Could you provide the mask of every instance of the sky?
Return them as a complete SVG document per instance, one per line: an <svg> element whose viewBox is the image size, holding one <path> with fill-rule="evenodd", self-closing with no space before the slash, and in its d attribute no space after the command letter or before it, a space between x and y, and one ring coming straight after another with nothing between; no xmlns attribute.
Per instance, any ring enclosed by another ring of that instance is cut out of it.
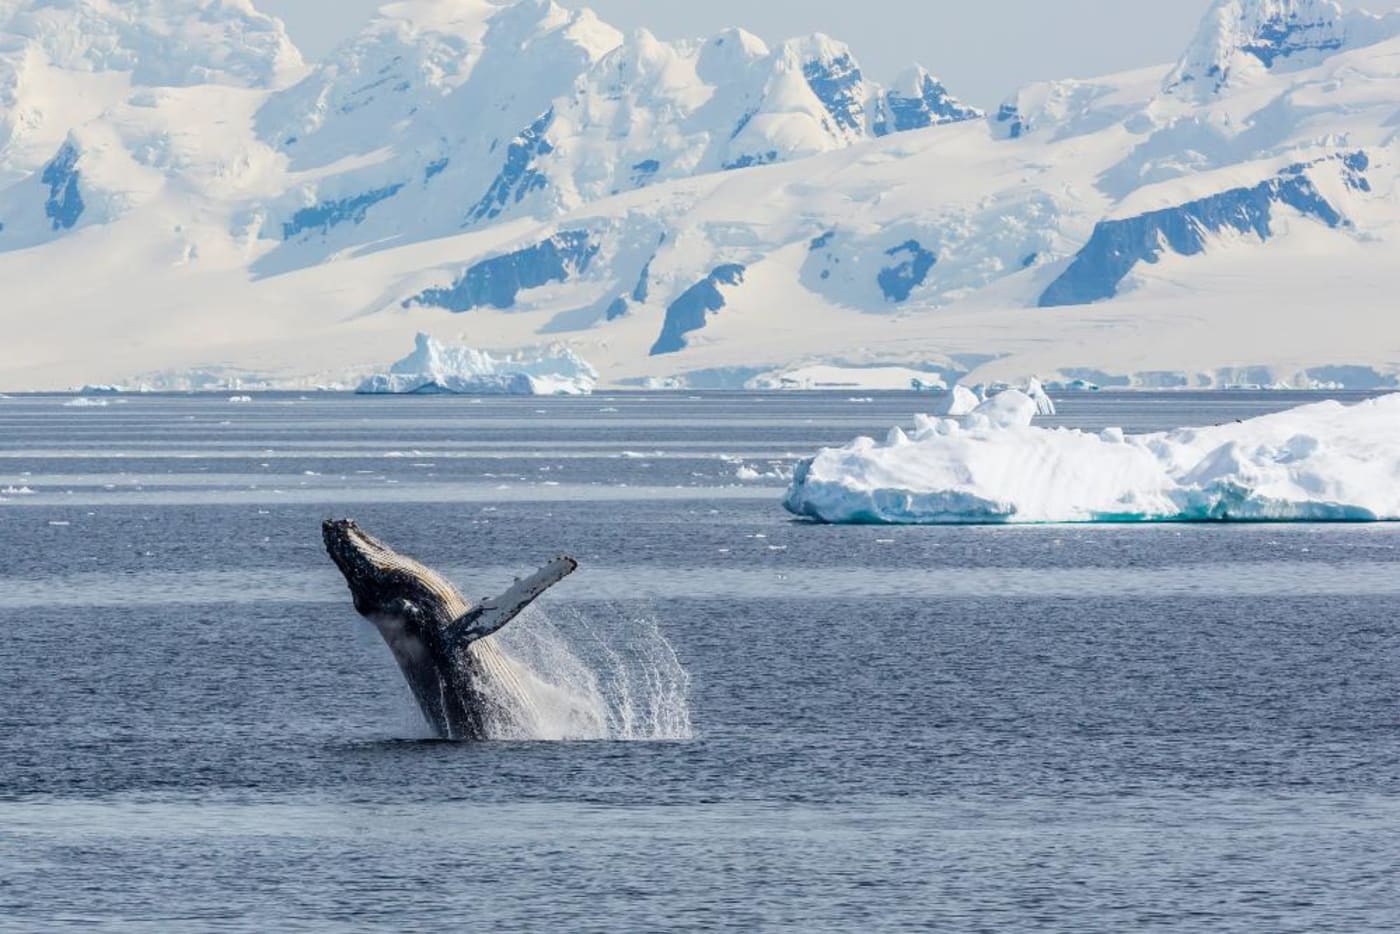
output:
<svg viewBox="0 0 1400 934"><path fill-rule="evenodd" d="M1021 85L1038 80L1095 76L1144 66L1173 63L1185 48L1210 0L706 0L702 3L656 0L560 0L565 6L590 6L605 20L624 30L645 27L664 39L710 35L728 26L741 26L770 41L821 31L848 43L869 76L885 82L916 60L943 78L952 92L981 107L992 107ZM281 17L308 59L320 59L367 20L382 0L254 0L261 9ZM1400 8L1400 0L1347 0L1343 5L1380 10Z"/></svg>

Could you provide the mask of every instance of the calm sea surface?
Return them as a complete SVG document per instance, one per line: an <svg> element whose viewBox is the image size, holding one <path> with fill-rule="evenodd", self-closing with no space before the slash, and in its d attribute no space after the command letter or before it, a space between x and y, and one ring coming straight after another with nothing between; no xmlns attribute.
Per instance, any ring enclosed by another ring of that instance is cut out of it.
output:
<svg viewBox="0 0 1400 934"><path fill-rule="evenodd" d="M0 929L223 930L636 930L1381 931L1400 925L1400 526L828 528L793 521L780 509L785 470L818 447L912 422L927 396L836 393L791 395L603 395L584 400L308 397L124 397L82 408L61 397L0 398ZM404 551L446 570L471 598L493 594L560 551L577 555L584 567L501 637L562 689L591 698L608 725L603 737L459 745L430 742L387 652L354 613L343 581L320 549L319 522L348 515ZM1227 393L1071 396L1061 400L1063 424L1143 430L1218 422L1287 407L1308 397Z"/></svg>

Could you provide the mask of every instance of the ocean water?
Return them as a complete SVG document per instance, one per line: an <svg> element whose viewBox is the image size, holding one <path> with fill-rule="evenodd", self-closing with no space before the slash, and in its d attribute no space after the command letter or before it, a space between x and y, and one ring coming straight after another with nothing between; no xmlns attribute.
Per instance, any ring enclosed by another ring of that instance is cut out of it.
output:
<svg viewBox="0 0 1400 934"><path fill-rule="evenodd" d="M580 400L369 399L337 396L123 397L85 408L58 397L0 398L0 930L637 930L1380 931L1400 923L1400 527L1303 525L981 528L830 528L794 521L780 509L784 470L814 448L908 423L927 399L909 393L786 395L609 395ZM319 522L348 515L399 548L447 571L470 598L492 594L559 552L575 554L583 568L501 636L561 689L591 698L606 729L586 738L459 744L431 742L395 668L320 548ZM1134 431L1222 421L1286 407L1308 397L1231 393L1066 396L1059 422Z"/></svg>

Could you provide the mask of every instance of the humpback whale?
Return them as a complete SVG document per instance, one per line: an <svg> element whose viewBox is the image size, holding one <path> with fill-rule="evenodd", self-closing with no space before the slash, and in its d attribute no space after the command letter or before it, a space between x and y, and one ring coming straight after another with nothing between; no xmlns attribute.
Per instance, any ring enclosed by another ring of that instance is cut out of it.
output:
<svg viewBox="0 0 1400 934"><path fill-rule="evenodd" d="M443 577L417 561L401 555L348 520L328 520L322 525L326 550L349 584L356 611L372 622L387 643L427 721L440 738L450 740L487 740L491 724L531 717L534 706L524 685L525 672L489 640L544 592L578 569L577 561L563 555L526 579L518 580L505 594L473 606Z"/></svg>

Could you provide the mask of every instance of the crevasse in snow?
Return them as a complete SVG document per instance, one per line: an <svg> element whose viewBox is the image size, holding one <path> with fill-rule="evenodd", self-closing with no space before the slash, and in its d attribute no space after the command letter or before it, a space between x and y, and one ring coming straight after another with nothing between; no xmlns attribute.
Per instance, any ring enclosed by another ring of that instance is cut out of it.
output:
<svg viewBox="0 0 1400 934"><path fill-rule="evenodd" d="M1400 393L1349 406L1328 401L1242 422L1140 435L1109 429L1099 433L1032 426L1036 405L1028 395L1013 389L996 396L963 419L919 417L912 437L896 427L883 444L863 437L843 448L824 450L798 467L784 503L790 512L826 522L918 524L1165 521L1400 521Z"/></svg>

